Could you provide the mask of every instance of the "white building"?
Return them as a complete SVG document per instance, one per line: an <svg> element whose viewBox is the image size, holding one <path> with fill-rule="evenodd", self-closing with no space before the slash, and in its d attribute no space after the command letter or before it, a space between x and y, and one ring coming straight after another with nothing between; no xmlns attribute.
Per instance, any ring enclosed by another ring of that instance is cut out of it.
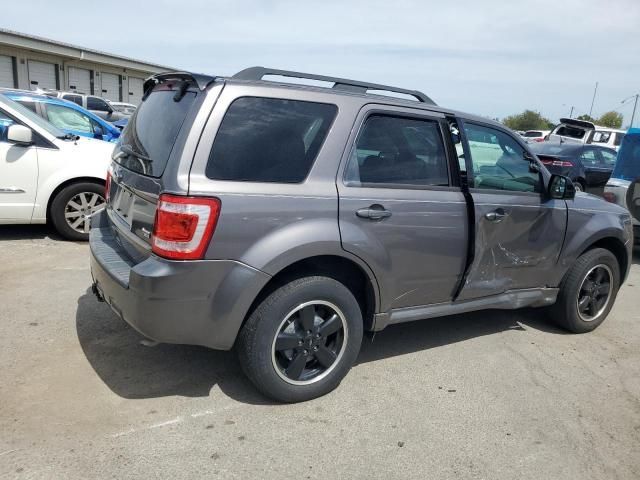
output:
<svg viewBox="0 0 640 480"><path fill-rule="evenodd" d="M71 91L99 96L114 101L121 101L137 104L141 99L144 79L150 75L158 72L176 70L171 67L146 62L65 43L3 29L0 29L0 87L27 89L33 90L37 88Z"/></svg>

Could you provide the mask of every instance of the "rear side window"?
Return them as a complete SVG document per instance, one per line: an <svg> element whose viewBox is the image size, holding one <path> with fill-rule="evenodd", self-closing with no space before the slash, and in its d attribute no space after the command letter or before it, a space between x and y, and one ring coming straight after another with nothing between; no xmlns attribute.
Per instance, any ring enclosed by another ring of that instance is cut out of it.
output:
<svg viewBox="0 0 640 480"><path fill-rule="evenodd" d="M337 112L335 105L283 99L250 97L243 97L234 101L227 111L219 129L211 151L205 173L208 178L220 180L288 183L300 183L306 178L322 145Z"/></svg>
<svg viewBox="0 0 640 480"><path fill-rule="evenodd" d="M82 97L78 95L64 95L61 97L65 100L70 101L77 104L77 105L82 106Z"/></svg>
<svg viewBox="0 0 640 480"><path fill-rule="evenodd" d="M350 186L370 185L374 186L378 184L390 186L449 186L447 159L439 126L436 121L383 115L373 115L368 117L358 137L355 148L352 152L345 176L345 183Z"/></svg>

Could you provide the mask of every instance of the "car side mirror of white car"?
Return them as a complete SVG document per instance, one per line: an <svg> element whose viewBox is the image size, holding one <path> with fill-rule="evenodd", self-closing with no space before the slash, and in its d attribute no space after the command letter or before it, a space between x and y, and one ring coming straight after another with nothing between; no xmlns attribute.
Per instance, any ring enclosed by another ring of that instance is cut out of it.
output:
<svg viewBox="0 0 640 480"><path fill-rule="evenodd" d="M8 126L7 137L7 141L20 145L31 145L33 142L33 133L31 129L22 125L17 125L16 124Z"/></svg>

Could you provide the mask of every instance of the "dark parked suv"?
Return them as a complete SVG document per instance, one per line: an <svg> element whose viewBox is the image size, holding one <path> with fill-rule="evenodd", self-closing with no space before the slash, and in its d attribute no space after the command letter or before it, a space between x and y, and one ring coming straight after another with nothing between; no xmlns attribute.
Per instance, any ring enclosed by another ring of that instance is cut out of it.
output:
<svg viewBox="0 0 640 480"><path fill-rule="evenodd" d="M107 208L93 218L90 239L94 292L140 333L160 342L194 344L225 350L236 347L243 370L262 392L281 401L303 401L326 393L336 387L356 360L364 331L379 331L393 324L488 308L550 307L554 319L573 332L590 332L604 320L629 269L632 241L631 219L626 209L574 190L570 179L550 174L520 139L498 123L438 106L420 92L355 81L255 67L226 78L179 73L159 74L146 81L144 97L115 151L107 187ZM272 75L326 82L328 87L301 85L264 79Z"/></svg>

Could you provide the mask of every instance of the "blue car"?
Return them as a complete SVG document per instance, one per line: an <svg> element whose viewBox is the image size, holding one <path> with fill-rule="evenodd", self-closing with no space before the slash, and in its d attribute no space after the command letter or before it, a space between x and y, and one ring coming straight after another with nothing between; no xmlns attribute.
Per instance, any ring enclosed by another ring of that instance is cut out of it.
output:
<svg viewBox="0 0 640 480"><path fill-rule="evenodd" d="M116 142L120 136L121 130L92 113L74 103L28 91L14 90L0 90L0 93L28 108L66 133L112 142Z"/></svg>

